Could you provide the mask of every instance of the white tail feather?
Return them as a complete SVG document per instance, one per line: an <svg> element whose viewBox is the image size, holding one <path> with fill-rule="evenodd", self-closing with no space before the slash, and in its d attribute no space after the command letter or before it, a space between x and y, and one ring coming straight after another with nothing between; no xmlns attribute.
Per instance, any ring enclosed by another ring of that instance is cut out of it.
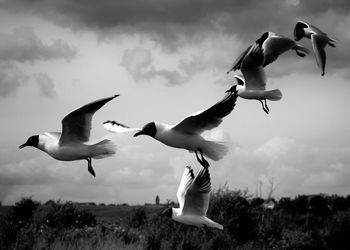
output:
<svg viewBox="0 0 350 250"><path fill-rule="evenodd" d="M265 91L265 96L267 100L273 101L277 101L281 99L282 97L282 93L279 89L275 89L270 91Z"/></svg>
<svg viewBox="0 0 350 250"><path fill-rule="evenodd" d="M227 154L228 150L228 148L224 143L220 142L209 141L205 140L201 148L204 155L215 161L217 161L221 159Z"/></svg>
<svg viewBox="0 0 350 250"><path fill-rule="evenodd" d="M116 153L116 145L110 140L106 139L104 140L99 142L95 144L89 146L90 154L92 158L96 159L100 159L112 156L113 155Z"/></svg>

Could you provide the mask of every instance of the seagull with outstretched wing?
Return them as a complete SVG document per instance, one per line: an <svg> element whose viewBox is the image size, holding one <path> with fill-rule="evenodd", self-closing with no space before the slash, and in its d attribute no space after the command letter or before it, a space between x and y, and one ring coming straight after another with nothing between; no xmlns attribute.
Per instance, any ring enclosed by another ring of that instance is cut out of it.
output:
<svg viewBox="0 0 350 250"><path fill-rule="evenodd" d="M266 102L267 100L274 101L280 100L282 97L282 92L278 89L266 90L267 77L263 66L258 66L250 54L247 54L241 62L240 68L243 76L234 75L237 82L228 90L225 92L229 92L237 90L240 97L246 99L254 100L258 100L262 105L263 110L268 114L270 110L268 107Z"/></svg>
<svg viewBox="0 0 350 250"><path fill-rule="evenodd" d="M335 44L336 40L331 38L325 33L318 28L303 21L298 21L295 27L294 32L294 37L296 41L300 40L304 37L311 39L312 46L315 56L318 67L321 68L322 73L321 74L323 77L325 73L326 56L325 49L326 45L328 45L335 48Z"/></svg>
<svg viewBox="0 0 350 250"><path fill-rule="evenodd" d="M209 205L210 196L211 188L211 184L210 177L208 169L202 166L198 172L196 176L194 176L192 168L189 166L187 166L183 173L177 193L177 197L179 202L179 208L168 208L163 211L160 215L166 216L176 221L184 224L193 225L199 227L203 227L207 230L208 227L223 229L222 225L213 221L206 216Z"/></svg>
<svg viewBox="0 0 350 250"><path fill-rule="evenodd" d="M230 68L227 72L228 74L231 71L239 70L245 57L249 55L254 61L256 65L264 67L270 64L276 60L279 56L289 50L294 50L298 56L303 57L307 54L309 54L309 50L306 48L300 45L290 38L279 35L273 32L266 32L258 39L244 51L239 55Z"/></svg>
<svg viewBox="0 0 350 250"><path fill-rule="evenodd" d="M140 130L134 134L134 137L141 135L147 135L171 147L187 149L191 152L195 152L197 159L203 166L208 167L209 163L204 159L204 155L215 161L219 160L227 153L228 149L223 143L206 140L200 134L205 131L215 128L222 122L223 118L231 113L235 106L237 97L237 91L233 90L229 93L228 93L223 99L204 111L200 111L185 118L177 124L173 125L157 122L151 122L147 124ZM200 152L201 158L198 155Z"/></svg>
<svg viewBox="0 0 350 250"><path fill-rule="evenodd" d="M34 135L29 138L26 143L19 146L20 149L27 146L35 147L45 152L55 159L63 161L86 160L88 161L88 171L95 177L95 172L92 166L92 158L98 159L108 157L115 154L115 144L110 140L106 139L92 145L85 144L90 139L91 121L94 113L107 103L119 95L114 95L114 96L98 100L85 105L71 112L62 119L62 133L58 132L51 132L38 135Z"/></svg>

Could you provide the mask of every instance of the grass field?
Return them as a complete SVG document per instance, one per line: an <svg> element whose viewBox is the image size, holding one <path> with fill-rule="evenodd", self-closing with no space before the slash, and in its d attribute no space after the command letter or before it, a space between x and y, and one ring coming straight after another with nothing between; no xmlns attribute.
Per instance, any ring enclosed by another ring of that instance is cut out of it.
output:
<svg viewBox="0 0 350 250"><path fill-rule="evenodd" d="M151 215L151 214L155 214L161 211L165 207L162 205L152 205L146 206L136 205L132 206L126 205L82 205L78 204L80 205L76 205L77 208L88 211L95 215L98 223L107 222L112 223L116 223L125 224L129 218L133 211L139 208L144 208L146 213L147 217ZM6 215L10 211L12 206L0 206L0 215ZM45 206L43 204L42 209L45 209Z"/></svg>
<svg viewBox="0 0 350 250"><path fill-rule="evenodd" d="M152 214L160 212L163 208L164 206L159 205L159 206L154 205L146 206L142 206L138 205L134 206L125 206L121 205L113 206L109 205L105 206L97 205L79 205L78 207L81 209L87 210L96 216L96 220L99 222L103 222L120 223L124 224L129 218L133 211L141 207L145 209L147 217Z"/></svg>

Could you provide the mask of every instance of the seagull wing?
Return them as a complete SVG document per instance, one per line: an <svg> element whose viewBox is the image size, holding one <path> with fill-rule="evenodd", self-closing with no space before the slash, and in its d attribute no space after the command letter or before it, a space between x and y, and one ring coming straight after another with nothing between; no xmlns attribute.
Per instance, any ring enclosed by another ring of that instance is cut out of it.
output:
<svg viewBox="0 0 350 250"><path fill-rule="evenodd" d="M135 131L139 131L142 129L138 128L132 128L128 126L115 121L112 121L108 120L103 123L103 127L107 130L111 132L118 133L122 133Z"/></svg>
<svg viewBox="0 0 350 250"><path fill-rule="evenodd" d="M249 90L265 90L267 80L265 71L262 66L258 66L253 58L249 55L248 54L243 61L241 71L244 77L245 81L245 85L248 91Z"/></svg>
<svg viewBox="0 0 350 250"><path fill-rule="evenodd" d="M179 202L180 208L181 209L182 209L184 205L185 197L186 193L191 185L194 179L194 174L192 168L189 166L187 166L184 171L178 188L177 193L177 197Z"/></svg>
<svg viewBox="0 0 350 250"><path fill-rule="evenodd" d="M218 126L222 121L223 117L227 116L234 109L237 98L237 91L233 91L235 92L230 92L220 101L215 104L209 108L203 111L198 112L187 117L183 120L173 127L173 129L179 132L189 134L200 134L205 130L209 130Z"/></svg>
<svg viewBox="0 0 350 250"><path fill-rule="evenodd" d="M233 63L229 70L226 72L228 73L233 70L234 71L240 69L241 69L241 65L244 58L248 53L250 50L252 46L251 44L245 51L243 51Z"/></svg>
<svg viewBox="0 0 350 250"><path fill-rule="evenodd" d="M97 110L98 110L105 104L119 95L114 96L98 100L85 105L71 112L63 118L62 123L62 135L60 139L60 146L71 142L85 142L89 140L91 127L91 123L92 117Z"/></svg>
<svg viewBox="0 0 350 250"><path fill-rule="evenodd" d="M262 66L264 67L275 61L278 57L278 56L294 47L296 44L292 39L285 37L280 36L270 32L271 33L268 39L266 39L262 45L263 55L264 53L264 58Z"/></svg>
<svg viewBox="0 0 350 250"><path fill-rule="evenodd" d="M201 167L201 168L195 178L185 195L184 204L182 211L185 214L195 214L201 216L206 216L207 211L209 206L209 201L211 189L211 185L210 176L207 168Z"/></svg>
<svg viewBox="0 0 350 250"><path fill-rule="evenodd" d="M312 35L311 36L311 40L313 49L316 59L316 61L320 69L321 67L322 71L322 75L324 74L324 70L326 61L326 54L324 49L328 42L328 40L326 36L322 34L314 34Z"/></svg>

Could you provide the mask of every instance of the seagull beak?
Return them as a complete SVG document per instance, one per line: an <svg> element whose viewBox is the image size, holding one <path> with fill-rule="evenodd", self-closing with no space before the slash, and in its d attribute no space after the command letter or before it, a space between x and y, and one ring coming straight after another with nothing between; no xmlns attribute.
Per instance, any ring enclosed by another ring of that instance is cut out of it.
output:
<svg viewBox="0 0 350 250"><path fill-rule="evenodd" d="M23 149L22 148L27 146L27 144L25 143L21 145L20 144L19 149Z"/></svg>
<svg viewBox="0 0 350 250"><path fill-rule="evenodd" d="M133 137L137 137L138 136L144 134L143 130L138 131L137 133L135 133Z"/></svg>

